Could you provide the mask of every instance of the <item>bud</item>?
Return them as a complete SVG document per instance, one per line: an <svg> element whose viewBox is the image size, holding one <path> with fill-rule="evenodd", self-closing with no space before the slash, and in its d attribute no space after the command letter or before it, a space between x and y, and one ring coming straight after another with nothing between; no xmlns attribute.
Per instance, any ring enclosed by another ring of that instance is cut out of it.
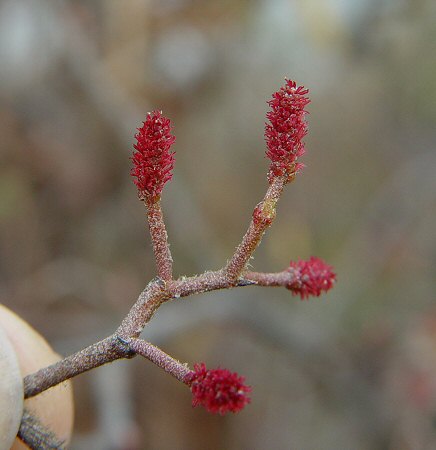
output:
<svg viewBox="0 0 436 450"><path fill-rule="evenodd" d="M220 369L208 370L204 363L194 365L194 371L188 374L185 380L188 385L190 385L193 396L192 404L194 408L199 405L204 406L209 412L223 415L229 412L236 413L243 409L250 401L248 394L251 390L251 387L244 385L244 377L239 376L237 373L232 373L226 369Z"/></svg>
<svg viewBox="0 0 436 450"><path fill-rule="evenodd" d="M271 108L266 117L270 122L265 124L265 138L268 150L266 152L267 157L271 160L269 178L287 175L289 180L303 167L301 163L296 163L297 158L303 155L305 151L304 144L302 140L307 133L308 128L305 119L306 112L305 107L311 102L307 96L308 90L301 86L297 87L296 82L287 79L285 84L279 91L274 93L271 100L268 103Z"/></svg>
<svg viewBox="0 0 436 450"><path fill-rule="evenodd" d="M165 183L171 179L174 162L174 152L170 152L170 149L175 140L175 136L171 135L171 123L169 119L163 116L161 111L154 111L148 114L145 121L135 136L137 143L133 145L135 150L131 159L133 163L131 174L138 189L138 195L141 200L147 199L152 202L156 202L159 198Z"/></svg>

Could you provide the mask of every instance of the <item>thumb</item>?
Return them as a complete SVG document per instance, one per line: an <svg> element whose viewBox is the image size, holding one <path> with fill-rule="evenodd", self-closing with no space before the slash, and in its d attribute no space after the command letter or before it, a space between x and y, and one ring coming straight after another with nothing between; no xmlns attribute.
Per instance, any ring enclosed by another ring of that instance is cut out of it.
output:
<svg viewBox="0 0 436 450"><path fill-rule="evenodd" d="M19 427L23 408L23 385L18 360L16 356L15 351L6 334L0 326L0 406L0 450L9 449L13 443Z"/></svg>
<svg viewBox="0 0 436 450"><path fill-rule="evenodd" d="M53 363L59 359L59 355L55 353L41 335L34 330L30 325L4 306L0 305L0 328L2 328L14 350L21 374L15 377L15 383L19 383L21 400L17 400L13 410L15 414L18 410L21 421L23 396L22 389L22 377L39 369ZM68 442L71 435L73 420L73 403L71 383L65 382L35 397L25 401L25 407L62 440ZM12 448L15 450L28 448L17 439ZM9 414L8 408L3 408L3 398L0 396L0 403L2 407L0 411L0 419L4 413ZM0 450L9 448L0 446ZM4 373L3 369L0 373Z"/></svg>

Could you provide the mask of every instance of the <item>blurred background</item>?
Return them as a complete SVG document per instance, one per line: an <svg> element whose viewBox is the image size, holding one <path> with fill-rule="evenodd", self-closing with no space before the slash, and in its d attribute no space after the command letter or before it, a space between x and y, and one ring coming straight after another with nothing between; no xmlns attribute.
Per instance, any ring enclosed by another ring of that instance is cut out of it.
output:
<svg viewBox="0 0 436 450"><path fill-rule="evenodd" d="M277 218L251 264L258 271L280 271L292 260L317 255L336 267L338 284L327 296L302 302L284 289L249 288L212 293L163 305L142 336L182 361L225 367L243 374L253 389L251 405L236 416L217 417L191 407L190 391L144 359L118 362L75 379L76 423L72 449L189 449L396 450L436 448L436 241L435 230L436 208L436 58L436 3L431 0L222 0L80 0L2 0L0 4L0 300L30 322L63 354L71 353L111 333L155 272L144 212L129 174L133 135L148 110L161 109L172 119L177 140L175 176L165 189L163 203L177 276L222 267L244 234L253 208L265 193L267 164L263 132L267 101L286 76L311 89L306 168L285 193L279 205Z"/></svg>

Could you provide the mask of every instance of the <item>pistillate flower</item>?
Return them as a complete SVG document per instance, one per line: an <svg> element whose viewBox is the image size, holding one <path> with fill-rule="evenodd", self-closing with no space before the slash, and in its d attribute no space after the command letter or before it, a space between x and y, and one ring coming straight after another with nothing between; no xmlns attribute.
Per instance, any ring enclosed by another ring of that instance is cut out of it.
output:
<svg viewBox="0 0 436 450"><path fill-rule="evenodd" d="M223 415L229 412L236 413L243 409L245 405L251 401L248 395L252 388L244 384L245 379L236 373L232 373L226 369L220 369L208 370L204 363L194 365L194 371L187 375L186 379L186 383L190 385L193 396L192 404L194 407L200 405L204 406L209 412Z"/></svg>
<svg viewBox="0 0 436 450"><path fill-rule="evenodd" d="M137 143L133 145L135 150L131 159L133 163L131 174L138 189L138 194L141 200L146 199L153 202L159 198L165 183L172 178L172 171L174 163L174 153L170 149L175 140L175 136L171 135L171 124L169 119L163 116L161 111L155 111L148 113L145 121L135 136Z"/></svg>
<svg viewBox="0 0 436 450"><path fill-rule="evenodd" d="M295 262L291 262L288 271L292 271L294 276L292 283L288 284L286 287L293 292L294 295L300 295L303 300L311 296L320 296L322 292L326 292L332 288L336 280L336 275L333 271L333 268L325 263L322 259L312 256L308 261L302 260Z"/></svg>
<svg viewBox="0 0 436 450"><path fill-rule="evenodd" d="M265 138L267 145L267 149L266 154L271 161L269 178L286 175L291 177L303 167L303 164L296 162L297 158L305 153L304 144L302 140L307 133L308 128L305 119L305 108L310 101L306 95L309 91L302 86L297 86L296 82L291 80L286 80L286 84L273 94L272 98L268 103L272 109L267 114L267 118L270 122L265 124Z"/></svg>

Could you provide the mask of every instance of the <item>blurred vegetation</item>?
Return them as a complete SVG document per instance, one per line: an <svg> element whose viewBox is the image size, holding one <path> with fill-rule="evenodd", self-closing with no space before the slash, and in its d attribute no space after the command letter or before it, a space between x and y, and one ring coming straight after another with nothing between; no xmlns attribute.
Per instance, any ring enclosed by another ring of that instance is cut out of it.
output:
<svg viewBox="0 0 436 450"><path fill-rule="evenodd" d="M74 449L354 449L432 449L436 447L436 309L435 305L436 133L436 60L433 56L436 37L436 4L431 0L358 0L351 2L308 0L231 1L169 0L96 1L4 0L0 4L0 300L32 323L62 353L72 352L110 332L155 273L144 214L128 172L134 131L149 110L162 109L172 119L177 137L175 177L164 190L164 207L177 274L190 274L222 266L242 236L254 206L265 192L267 164L263 136L266 102L287 76L310 88L312 101L305 170L285 193L278 209L278 218L259 249L252 266L259 270L281 270L292 259L318 255L335 266L339 284L328 296L303 303L284 290L260 289L214 293L163 306L144 336L181 360L225 366L244 374L253 388L253 404L237 417L213 417L190 407L190 392L149 364L140 361L117 363L76 379L77 415Z"/></svg>

